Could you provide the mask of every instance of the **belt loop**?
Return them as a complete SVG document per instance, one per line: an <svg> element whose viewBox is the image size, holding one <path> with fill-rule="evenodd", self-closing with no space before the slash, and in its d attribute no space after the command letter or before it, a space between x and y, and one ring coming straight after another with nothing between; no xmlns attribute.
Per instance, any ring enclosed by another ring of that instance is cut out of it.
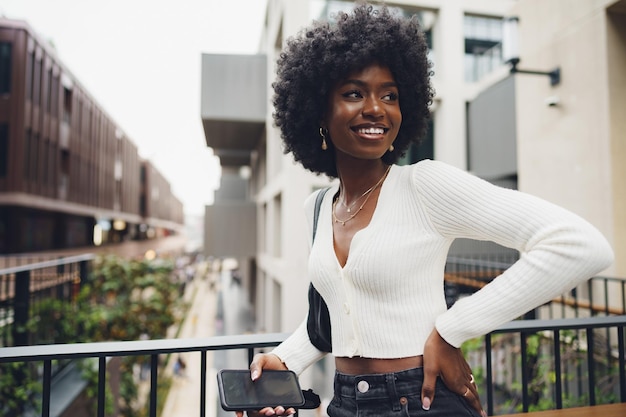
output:
<svg viewBox="0 0 626 417"><path fill-rule="evenodd" d="M338 407L341 407L342 399L342 395L339 380L339 375L336 371L333 384L334 398L335 402L336 402Z"/></svg>
<svg viewBox="0 0 626 417"><path fill-rule="evenodd" d="M401 409L400 399L399 398L396 390L395 379L395 373L387 373L386 376L386 383L389 397L391 401L392 405L393 411L400 411Z"/></svg>

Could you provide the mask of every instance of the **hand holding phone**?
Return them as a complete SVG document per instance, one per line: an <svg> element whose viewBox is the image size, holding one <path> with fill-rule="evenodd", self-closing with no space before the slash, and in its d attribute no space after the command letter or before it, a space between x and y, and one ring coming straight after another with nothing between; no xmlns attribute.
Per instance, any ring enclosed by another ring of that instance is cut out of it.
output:
<svg viewBox="0 0 626 417"><path fill-rule="evenodd" d="M236 411L259 410L266 407L273 407L282 406L286 408L297 408L305 405L305 400L296 375L293 371L285 370L264 370L261 377L253 382L249 370L220 370L217 375L219 394L222 408L227 411Z"/></svg>

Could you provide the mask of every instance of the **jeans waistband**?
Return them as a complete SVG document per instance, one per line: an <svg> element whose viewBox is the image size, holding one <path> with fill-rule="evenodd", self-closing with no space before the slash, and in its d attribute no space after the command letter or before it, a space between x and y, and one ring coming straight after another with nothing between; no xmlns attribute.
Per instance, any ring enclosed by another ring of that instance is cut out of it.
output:
<svg viewBox="0 0 626 417"><path fill-rule="evenodd" d="M414 368L398 372L378 374L349 375L335 372L335 394L340 396L353 398L359 401L375 400L387 398L398 398L404 396L420 394L423 380L423 368Z"/></svg>

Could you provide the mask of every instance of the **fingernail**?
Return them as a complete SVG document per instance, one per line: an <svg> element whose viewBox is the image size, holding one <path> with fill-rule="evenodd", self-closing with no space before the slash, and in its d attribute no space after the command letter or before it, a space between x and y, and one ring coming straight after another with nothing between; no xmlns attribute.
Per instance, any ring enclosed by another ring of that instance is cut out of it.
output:
<svg viewBox="0 0 626 417"><path fill-rule="evenodd" d="M422 404L422 408L427 411L430 409L431 402L430 398L426 397L424 397Z"/></svg>
<svg viewBox="0 0 626 417"><path fill-rule="evenodd" d="M251 379L254 381L255 380L259 377L259 372L257 370L253 370L255 371L252 371L251 375Z"/></svg>

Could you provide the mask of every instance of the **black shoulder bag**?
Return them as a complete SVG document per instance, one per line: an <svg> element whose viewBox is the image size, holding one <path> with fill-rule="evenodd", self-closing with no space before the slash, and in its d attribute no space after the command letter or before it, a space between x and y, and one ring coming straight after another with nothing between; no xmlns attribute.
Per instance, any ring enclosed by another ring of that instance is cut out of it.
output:
<svg viewBox="0 0 626 417"><path fill-rule="evenodd" d="M310 341L319 350L325 352L332 352L331 333L331 326L328 308L323 298L314 287L312 283L310 283L308 295L309 305L309 309L307 323L307 329ZM312 237L314 243L320 209L323 198L329 188L324 188L317 194L315 203Z"/></svg>

